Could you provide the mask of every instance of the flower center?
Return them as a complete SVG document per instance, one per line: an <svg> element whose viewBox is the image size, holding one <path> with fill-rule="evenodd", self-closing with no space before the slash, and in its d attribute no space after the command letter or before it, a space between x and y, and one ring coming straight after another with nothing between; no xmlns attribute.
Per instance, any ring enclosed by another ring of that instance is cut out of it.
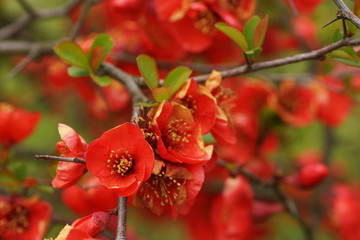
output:
<svg viewBox="0 0 360 240"><path fill-rule="evenodd" d="M185 199L180 198L181 191L186 181L185 179L178 179L166 176L165 175L165 168L163 168L161 172L157 175L152 174L149 180L144 183L140 190L138 194L144 201L146 203L157 203L164 207L166 204L173 205L181 205Z"/></svg>
<svg viewBox="0 0 360 240"><path fill-rule="evenodd" d="M197 18L195 22L195 28L197 28L201 30L204 34L207 34L211 32L216 21L215 16L209 11L202 11L198 13Z"/></svg>
<svg viewBox="0 0 360 240"><path fill-rule="evenodd" d="M191 127L182 119L179 119L175 120L170 120L165 130L165 135L164 133L165 139L164 140L165 145L169 146L170 145L175 149L176 145L179 144L183 147L184 143L189 143L189 139L191 135L192 134L188 133L191 129Z"/></svg>
<svg viewBox="0 0 360 240"><path fill-rule="evenodd" d="M12 204L1 202L0 205L0 238L2 233L13 234L22 234L29 226L29 210L23 206L16 204Z"/></svg>
<svg viewBox="0 0 360 240"><path fill-rule="evenodd" d="M190 110L193 115L194 113L197 109L196 101L197 100L193 99L192 95L188 95L186 98L182 99L182 100L181 104L186 107Z"/></svg>
<svg viewBox="0 0 360 240"><path fill-rule="evenodd" d="M124 152L123 148L120 149L116 151L112 150L110 154L108 161L107 159L108 164L107 167L111 169L111 174L116 174L116 173L122 176L125 176L130 174L133 169L133 155L131 154L127 151Z"/></svg>
<svg viewBox="0 0 360 240"><path fill-rule="evenodd" d="M279 98L279 104L286 110L290 112L294 112L298 109L299 105L299 101L295 101L296 97L294 97L293 93L287 93L289 94L285 94Z"/></svg>

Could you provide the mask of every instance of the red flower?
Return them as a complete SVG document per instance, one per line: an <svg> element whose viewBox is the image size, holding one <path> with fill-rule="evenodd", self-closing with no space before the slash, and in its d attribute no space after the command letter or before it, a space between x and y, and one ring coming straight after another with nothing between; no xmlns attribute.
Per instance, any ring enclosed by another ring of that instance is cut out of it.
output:
<svg viewBox="0 0 360 240"><path fill-rule="evenodd" d="M322 0L293 0L296 10L300 12L302 14L311 14L318 6L320 4L324 1ZM287 0L286 2L288 2Z"/></svg>
<svg viewBox="0 0 360 240"><path fill-rule="evenodd" d="M99 211L108 211L116 207L117 201L118 203L118 198L116 193L105 188L95 176L89 175L81 184L84 188L74 185L69 188L65 189L62 193L62 199L66 206L76 213L80 215L87 215Z"/></svg>
<svg viewBox="0 0 360 240"><path fill-rule="evenodd" d="M202 166L196 165L176 165L168 162L164 162L159 160L155 160L155 165L151 177L141 187L134 198L133 203L136 206L144 206L149 209L157 215L162 215L165 210L173 219L177 218L178 213L183 214L187 214L195 200L196 197L202 186L204 179L204 170Z"/></svg>
<svg viewBox="0 0 360 240"><path fill-rule="evenodd" d="M59 124L58 129L62 141L59 141L56 145L59 151L63 157L71 157L84 158L85 153L87 148L87 143L82 137L77 134L75 130L68 126L64 124ZM85 164L66 162L59 162L57 168L56 172L57 172L56 176L51 183L54 188L67 188L77 183L86 172L86 168Z"/></svg>
<svg viewBox="0 0 360 240"><path fill-rule="evenodd" d="M154 163L154 154L150 146L146 141L140 128L133 124L127 123L107 131L99 138L92 142L89 146L86 156L86 165L90 173L99 178L102 184L108 188L117 192L119 196L127 196L134 195L139 188L142 182L146 181L150 177Z"/></svg>
<svg viewBox="0 0 360 240"><path fill-rule="evenodd" d="M253 200L253 193L249 184L245 179L238 175L236 178L230 178L226 180L224 190L222 196L214 201L211 214L216 234L216 239L222 240L223 239L240 239L244 240L251 239L252 229L253 223L251 213L251 208Z"/></svg>
<svg viewBox="0 0 360 240"><path fill-rule="evenodd" d="M357 191L353 188L349 186L343 185L335 185L333 192L335 196L333 202L332 206L333 210L333 214L332 219L336 229L336 232L341 236L341 240L356 240L360 239L360 230L359 226L360 218L360 199Z"/></svg>
<svg viewBox="0 0 360 240"><path fill-rule="evenodd" d="M52 210L50 205L46 202L39 201L39 197L35 196L31 198L10 197L6 197L0 196L0 239L34 240L41 240L46 231L49 224Z"/></svg>
<svg viewBox="0 0 360 240"><path fill-rule="evenodd" d="M147 135L156 134L157 146L160 156L165 159L170 161L191 164L204 164L212 157L205 150L204 143L201 134L201 130L198 124L195 124L191 111L187 108L175 102L170 103L170 102L165 101L160 104L155 113L150 111L150 119L152 116L152 121Z"/></svg>
<svg viewBox="0 0 360 240"><path fill-rule="evenodd" d="M319 105L317 115L320 121L327 125L332 127L336 127L340 125L345 119L349 114L353 105L353 100L348 96L342 93L344 87L338 84L340 81L329 76L324 76L322 79L322 83L317 82L313 84L314 89L317 96L317 100ZM338 91L334 90L337 89Z"/></svg>
<svg viewBox="0 0 360 240"><path fill-rule="evenodd" d="M220 72L213 71L210 76L206 81L205 86L211 93L217 101L216 117L215 122L211 131L212 134L218 143L222 145L231 145L236 143L236 139L232 128L230 124L228 115L233 105L234 98L233 98L231 93L229 89L224 89L220 86L222 77Z"/></svg>
<svg viewBox="0 0 360 240"><path fill-rule="evenodd" d="M33 132L41 117L40 113L32 113L25 111L27 110L19 109L15 108L8 104L4 103L0 103L0 144L2 144L4 148L8 148L12 145L21 141L27 137Z"/></svg>
<svg viewBox="0 0 360 240"><path fill-rule="evenodd" d="M215 122L216 110L216 101L209 91L203 86L198 84L192 79L186 82L181 88L174 96L172 99L176 101L190 109L196 123L200 125L201 129L201 135L208 133L213 126Z"/></svg>
<svg viewBox="0 0 360 240"><path fill-rule="evenodd" d="M308 87L295 85L295 82L291 81L283 81L276 95L272 95L269 99L269 103L270 107L276 111L282 119L289 125L298 127L308 125L314 120L317 107L316 96L314 91Z"/></svg>

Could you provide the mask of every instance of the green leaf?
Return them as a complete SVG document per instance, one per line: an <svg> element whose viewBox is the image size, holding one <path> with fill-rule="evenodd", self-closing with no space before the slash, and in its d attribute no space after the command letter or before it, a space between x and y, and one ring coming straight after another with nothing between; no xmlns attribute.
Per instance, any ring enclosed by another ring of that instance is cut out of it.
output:
<svg viewBox="0 0 360 240"><path fill-rule="evenodd" d="M139 102L137 104L142 106L145 107L149 107L154 108L152 107L156 107L160 104L157 102L153 103Z"/></svg>
<svg viewBox="0 0 360 240"><path fill-rule="evenodd" d="M157 87L159 88L155 88L151 89L153 96L156 102L163 102L161 101L166 100L170 99L171 95L170 87Z"/></svg>
<svg viewBox="0 0 360 240"><path fill-rule="evenodd" d="M252 60L256 58L261 54L262 50L262 48L257 48L255 49L249 50L243 53L245 55L246 55L249 60Z"/></svg>
<svg viewBox="0 0 360 240"><path fill-rule="evenodd" d="M98 76L93 73L90 73L91 78L95 81L95 83L102 87L104 87L108 86L111 82L111 78L108 76Z"/></svg>
<svg viewBox="0 0 360 240"><path fill-rule="evenodd" d="M349 55L353 57L356 62L357 60L358 62L359 58L357 54L354 50L353 48L349 47L343 47L339 49L343 50L349 54Z"/></svg>
<svg viewBox="0 0 360 240"><path fill-rule="evenodd" d="M249 48L248 43L243 33L242 33L237 29L228 25L225 23L220 22L220 23L215 24L215 27L226 35L230 38L237 44L245 51L247 51Z"/></svg>
<svg viewBox="0 0 360 240"><path fill-rule="evenodd" d="M68 40L65 40L56 45L54 48L55 53L64 61L69 64L76 66L80 68L87 69L89 68L88 59L85 53L80 47L80 46Z"/></svg>
<svg viewBox="0 0 360 240"><path fill-rule="evenodd" d="M158 72L155 60L149 56L144 54L140 54L136 59L139 70L149 88L152 89L157 88L159 85L159 79Z"/></svg>
<svg viewBox="0 0 360 240"><path fill-rule="evenodd" d="M354 61L342 58L331 58L331 60L343 63L350 66L356 67L360 67L360 62L354 62Z"/></svg>
<svg viewBox="0 0 360 240"><path fill-rule="evenodd" d="M217 142L216 141L212 134L210 132L204 135L203 136L203 140L205 144L209 144Z"/></svg>
<svg viewBox="0 0 360 240"><path fill-rule="evenodd" d="M352 56L347 52L341 49L338 49L333 51L329 53L328 52L328 56L332 57L330 58L335 58L346 59L351 61L355 61L355 62L359 59L352 57L354 56Z"/></svg>
<svg viewBox="0 0 360 240"><path fill-rule="evenodd" d="M340 31L340 29L337 29L334 34L332 39L332 43L334 43L341 40L343 37L343 33L344 32Z"/></svg>
<svg viewBox="0 0 360 240"><path fill-rule="evenodd" d="M26 164L22 163L20 163L16 164L16 165L12 167L12 170L16 178L17 179L21 181L22 181L27 177L28 173Z"/></svg>
<svg viewBox="0 0 360 240"><path fill-rule="evenodd" d="M253 46L255 49L262 46L265 36L267 30L268 22L268 15L266 15L259 23L256 28L254 33L253 42Z"/></svg>
<svg viewBox="0 0 360 240"><path fill-rule="evenodd" d="M54 192L54 188L52 186L48 185L39 185L39 184L35 186L35 190L36 189L42 192L48 193L52 193Z"/></svg>
<svg viewBox="0 0 360 240"><path fill-rule="evenodd" d="M165 87L169 86L170 88L170 95L172 96L184 83L190 76L192 72L188 67L181 66L174 69L166 76L163 86Z"/></svg>
<svg viewBox="0 0 360 240"><path fill-rule="evenodd" d="M256 16L254 16L246 22L244 28L243 33L249 45L249 48L250 50L254 48L253 46L253 42L255 31L257 26L260 22L261 21L260 17Z"/></svg>
<svg viewBox="0 0 360 240"><path fill-rule="evenodd" d="M112 49L114 45L114 42L112 38L107 34L99 34L94 40L88 54L89 62L95 72L100 65L105 59L108 55Z"/></svg>
<svg viewBox="0 0 360 240"><path fill-rule="evenodd" d="M68 67L67 72L69 76L74 77L84 77L89 76L89 74L88 70L87 70L73 66L69 66L71 67Z"/></svg>

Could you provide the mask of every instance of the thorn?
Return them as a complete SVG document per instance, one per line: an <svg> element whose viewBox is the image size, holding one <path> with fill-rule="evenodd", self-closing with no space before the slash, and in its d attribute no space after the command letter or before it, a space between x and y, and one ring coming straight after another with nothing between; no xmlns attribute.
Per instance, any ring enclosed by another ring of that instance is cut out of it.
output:
<svg viewBox="0 0 360 240"><path fill-rule="evenodd" d="M338 20L342 19L342 18L338 13L335 18L331 20L322 27L323 28L324 28L329 25Z"/></svg>

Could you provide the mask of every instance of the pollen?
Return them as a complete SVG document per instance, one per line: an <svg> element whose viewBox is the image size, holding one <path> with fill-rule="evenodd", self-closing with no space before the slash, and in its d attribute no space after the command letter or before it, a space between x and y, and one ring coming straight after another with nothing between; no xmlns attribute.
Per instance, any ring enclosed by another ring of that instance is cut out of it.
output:
<svg viewBox="0 0 360 240"><path fill-rule="evenodd" d="M133 169L134 165L133 160L133 155L131 154L127 151L124 152L123 148L116 150L117 151L112 150L107 161L108 165L106 166L111 169L111 174L118 174L121 176L126 176L130 174Z"/></svg>
<svg viewBox="0 0 360 240"><path fill-rule="evenodd" d="M184 146L184 143L189 143L190 141L190 137L192 136L189 132L191 129L186 122L182 119L176 119L178 120L174 120L170 121L165 129L165 139L163 139L165 143L165 145L170 145L175 148L176 148L176 144L182 147Z"/></svg>
<svg viewBox="0 0 360 240"><path fill-rule="evenodd" d="M186 179L179 179L167 176L166 175L165 167L158 175L153 174L148 181L143 184L138 193L139 197L151 208L155 198L157 203L164 207L167 205L173 206L171 205L182 204L176 199L180 199L179 195L182 188L185 187Z"/></svg>
<svg viewBox="0 0 360 240"><path fill-rule="evenodd" d="M0 210L0 228L1 230L10 234L22 234L29 226L29 210L23 206L18 204L17 204L6 203L1 205Z"/></svg>

